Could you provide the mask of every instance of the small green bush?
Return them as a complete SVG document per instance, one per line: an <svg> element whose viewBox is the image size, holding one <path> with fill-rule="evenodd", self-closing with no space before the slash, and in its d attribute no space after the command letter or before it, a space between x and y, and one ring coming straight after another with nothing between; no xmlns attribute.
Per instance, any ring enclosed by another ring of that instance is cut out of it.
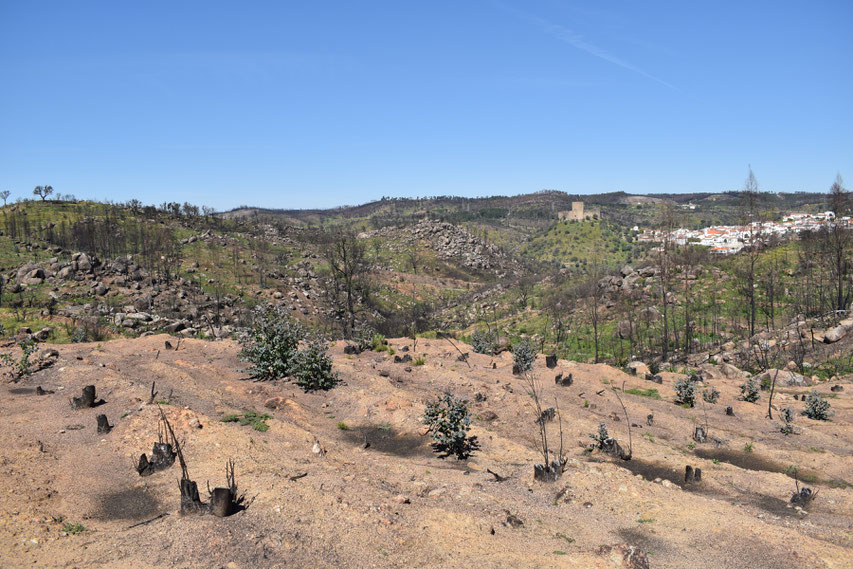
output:
<svg viewBox="0 0 853 569"><path fill-rule="evenodd" d="M306 347L298 351L293 359L291 373L298 385L306 391L329 390L341 383L338 375L332 371L332 359L328 354L326 342L319 336L314 336Z"/></svg>
<svg viewBox="0 0 853 569"><path fill-rule="evenodd" d="M660 367L660 363L654 360L651 360L647 365L649 372L651 375L655 375L659 374L661 369Z"/></svg>
<svg viewBox="0 0 853 569"><path fill-rule="evenodd" d="M425 358L421 356L417 356L412 360L412 364L415 366L421 366L425 364Z"/></svg>
<svg viewBox="0 0 853 569"><path fill-rule="evenodd" d="M532 347L528 338L525 338L514 344L512 348L513 360L518 373L523 373L530 370L532 367L536 357L536 352Z"/></svg>
<svg viewBox="0 0 853 569"><path fill-rule="evenodd" d="M428 402L422 419L423 423L427 425L436 450L443 452L448 456L454 454L460 459L466 459L478 446L475 437L469 437L467 433L470 429L471 421L470 411L466 400L454 397L451 393L446 392L434 401Z"/></svg>
<svg viewBox="0 0 853 569"><path fill-rule="evenodd" d="M471 341L471 345L473 352L481 354L494 355L497 350L497 339L496 334L488 330L477 330L472 334Z"/></svg>
<svg viewBox="0 0 853 569"><path fill-rule="evenodd" d="M741 385L741 394L740 398L741 400L754 403L760 398L760 387L758 383L754 378L749 378L745 384Z"/></svg>
<svg viewBox="0 0 853 569"><path fill-rule="evenodd" d="M676 393L676 399L677 403L691 407L693 407L695 403L695 383L689 378L682 378L677 381L674 386Z"/></svg>
<svg viewBox="0 0 853 569"><path fill-rule="evenodd" d="M293 360L298 351L299 342L305 337L304 328L297 322L291 319L282 306L263 305L255 308L252 313L250 326L242 332L239 338L242 349L239 358L251 364L248 373L256 379L267 380L285 377L291 373Z"/></svg>
<svg viewBox="0 0 853 569"><path fill-rule="evenodd" d="M833 413L829 411L830 407L830 403L824 399L822 395L815 390L812 390L807 397L803 414L811 419L827 421Z"/></svg>
<svg viewBox="0 0 853 569"><path fill-rule="evenodd" d="M720 396L720 392L715 387L711 387L710 390L703 390L702 395L704 401L711 404L716 404Z"/></svg>

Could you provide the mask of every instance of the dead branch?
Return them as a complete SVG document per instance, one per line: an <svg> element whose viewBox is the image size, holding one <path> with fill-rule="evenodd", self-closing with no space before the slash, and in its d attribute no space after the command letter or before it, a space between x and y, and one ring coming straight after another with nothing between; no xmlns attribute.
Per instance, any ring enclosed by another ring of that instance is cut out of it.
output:
<svg viewBox="0 0 853 569"><path fill-rule="evenodd" d="M618 400L622 408L626 418L626 422L629 436L629 449L627 455L623 454L619 457L626 461L631 460L632 454L632 436L631 425L626 407L625 406L618 391L615 387L611 387ZM622 389L624 392L625 383L623 380Z"/></svg>

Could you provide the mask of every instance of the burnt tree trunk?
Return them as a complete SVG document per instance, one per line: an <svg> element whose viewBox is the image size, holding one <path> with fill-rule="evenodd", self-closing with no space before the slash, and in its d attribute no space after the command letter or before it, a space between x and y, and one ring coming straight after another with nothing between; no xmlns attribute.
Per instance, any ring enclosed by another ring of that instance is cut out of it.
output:
<svg viewBox="0 0 853 569"><path fill-rule="evenodd" d="M113 427L109 423L106 414L100 414L96 416L97 424L97 432L105 434L110 432Z"/></svg>
<svg viewBox="0 0 853 569"><path fill-rule="evenodd" d="M200 499L197 484L188 478L182 478L179 484L181 496L181 513L186 514L203 513L207 507Z"/></svg>
<svg viewBox="0 0 853 569"><path fill-rule="evenodd" d="M232 512L232 507L234 500L234 496L230 488L217 487L212 490L210 501L210 510L212 514L218 517L228 517Z"/></svg>
<svg viewBox="0 0 853 569"><path fill-rule="evenodd" d="M72 398L71 406L74 410L93 407L95 403L95 399L96 393L94 385L89 385L83 388L81 397L77 398L78 397Z"/></svg>

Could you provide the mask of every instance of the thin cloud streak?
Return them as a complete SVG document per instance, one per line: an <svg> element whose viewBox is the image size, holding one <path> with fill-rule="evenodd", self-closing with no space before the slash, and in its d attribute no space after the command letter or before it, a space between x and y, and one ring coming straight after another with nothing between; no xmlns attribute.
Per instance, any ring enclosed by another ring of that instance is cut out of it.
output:
<svg viewBox="0 0 853 569"><path fill-rule="evenodd" d="M528 14L511 7L503 5L505 9L534 24L551 36L593 56L612 64L633 72L675 91L680 92L679 88L668 82L622 59L611 54L604 49L586 41L583 36L562 25L552 23L542 18Z"/></svg>

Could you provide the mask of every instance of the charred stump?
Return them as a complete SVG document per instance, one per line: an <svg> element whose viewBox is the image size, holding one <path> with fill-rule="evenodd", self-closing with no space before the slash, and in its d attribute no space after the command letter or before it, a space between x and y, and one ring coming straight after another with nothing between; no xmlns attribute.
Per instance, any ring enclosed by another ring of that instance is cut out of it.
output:
<svg viewBox="0 0 853 569"><path fill-rule="evenodd" d="M95 406L96 391L94 385L89 385L84 387L80 398L76 397L72 398L71 403L72 409L77 410L77 409L90 408Z"/></svg>
<svg viewBox="0 0 853 569"><path fill-rule="evenodd" d="M97 424L97 432L100 434L105 434L110 432L113 427L109 423L106 414L100 414L96 416Z"/></svg>
<svg viewBox="0 0 853 569"><path fill-rule="evenodd" d="M552 369L556 367L557 365L557 356L555 355L546 355L546 366L548 369Z"/></svg>
<svg viewBox="0 0 853 569"><path fill-rule="evenodd" d="M200 501L197 483L184 476L179 483L181 498L181 514L187 514L204 513L207 509L207 505Z"/></svg>
<svg viewBox="0 0 853 569"><path fill-rule="evenodd" d="M701 481L701 477L702 473L701 468L694 468L690 465L685 466L685 472L684 483L697 483Z"/></svg>
<svg viewBox="0 0 853 569"><path fill-rule="evenodd" d="M555 482L560 478L563 472L563 465L557 460L553 460L550 465L540 464L541 463L534 464L534 480L542 482Z"/></svg>
<svg viewBox="0 0 853 569"><path fill-rule="evenodd" d="M695 442L701 443L705 443L707 440L707 434L706 429L702 426L696 426L694 431L693 438Z"/></svg>
<svg viewBox="0 0 853 569"><path fill-rule="evenodd" d="M730 406L728 406L725 412L727 416L734 416L734 412L732 407Z"/></svg>
<svg viewBox="0 0 853 569"><path fill-rule="evenodd" d="M561 372L555 378L555 384L560 386L567 387L573 385L573 377L571 372L565 378Z"/></svg>

